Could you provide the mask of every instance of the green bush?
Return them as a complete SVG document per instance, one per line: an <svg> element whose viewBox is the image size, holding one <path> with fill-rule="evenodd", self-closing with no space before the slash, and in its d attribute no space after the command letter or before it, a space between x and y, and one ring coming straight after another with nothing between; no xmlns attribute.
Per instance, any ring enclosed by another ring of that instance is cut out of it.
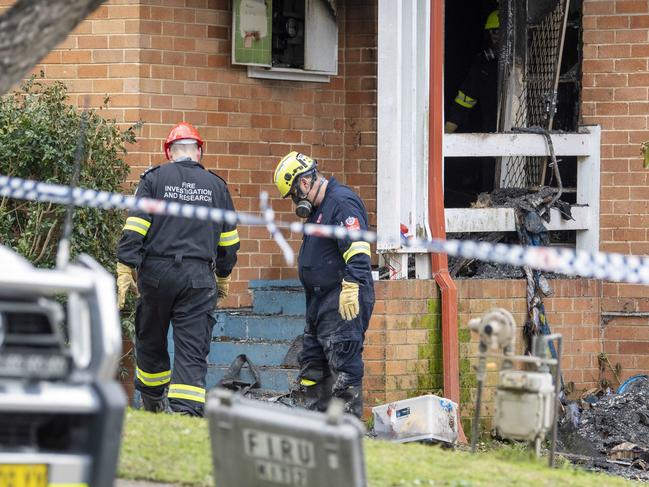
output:
<svg viewBox="0 0 649 487"><path fill-rule="evenodd" d="M123 157L126 153L126 144L135 142L135 132L139 123L122 131L114 120L105 120L101 115L101 110L107 107L108 98L99 109L88 110L86 130L80 135L82 113L69 102L66 86L60 82L48 82L32 77L16 91L0 98L0 174L61 184L70 184L74 169L74 156L79 138L83 141L84 153L80 166L78 186L121 193L130 169ZM62 205L1 198L0 203L0 243L17 251L38 267L53 267L66 210ZM110 272L114 272L116 246L124 220L123 211L111 211L89 208L75 208L71 241L71 254L87 253L95 258Z"/></svg>

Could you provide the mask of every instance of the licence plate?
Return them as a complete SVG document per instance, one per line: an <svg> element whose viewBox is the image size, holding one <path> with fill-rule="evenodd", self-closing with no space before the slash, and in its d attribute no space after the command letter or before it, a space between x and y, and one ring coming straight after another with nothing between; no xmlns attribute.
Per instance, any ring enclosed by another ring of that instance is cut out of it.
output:
<svg viewBox="0 0 649 487"><path fill-rule="evenodd" d="M0 486L5 487L47 487L48 483L48 477L47 466L43 464L4 464L0 466Z"/></svg>

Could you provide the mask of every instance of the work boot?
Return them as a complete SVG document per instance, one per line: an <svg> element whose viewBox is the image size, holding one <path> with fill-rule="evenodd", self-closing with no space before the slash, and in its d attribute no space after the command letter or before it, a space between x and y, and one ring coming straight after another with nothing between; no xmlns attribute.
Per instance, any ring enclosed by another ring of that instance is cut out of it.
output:
<svg viewBox="0 0 649 487"><path fill-rule="evenodd" d="M363 409L362 386L348 386L341 390L334 391L334 397L338 397L344 401L344 411L354 415L359 418L362 418Z"/></svg>
<svg viewBox="0 0 649 487"><path fill-rule="evenodd" d="M308 409L322 412L326 411L327 407L332 396L332 388L334 380L331 375L321 381L312 385L306 385L302 383L298 383L296 387L291 391L290 396L296 406Z"/></svg>
<svg viewBox="0 0 649 487"><path fill-rule="evenodd" d="M155 397L141 392L141 394L143 409L150 412L159 413L161 412L168 413L172 412L169 403L165 393L161 396Z"/></svg>
<svg viewBox="0 0 649 487"><path fill-rule="evenodd" d="M173 404L168 404L168 413L194 417L204 417L204 407L190 407L184 404L179 404L174 402Z"/></svg>

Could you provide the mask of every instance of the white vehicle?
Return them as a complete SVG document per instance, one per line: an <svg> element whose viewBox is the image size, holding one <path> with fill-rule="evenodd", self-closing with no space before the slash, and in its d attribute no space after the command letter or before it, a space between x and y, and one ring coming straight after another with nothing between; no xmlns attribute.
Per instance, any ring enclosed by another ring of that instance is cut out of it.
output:
<svg viewBox="0 0 649 487"><path fill-rule="evenodd" d="M116 304L114 278L89 256L82 256L62 269L47 270L34 268L28 261L5 247L0 247L0 414L0 486L41 487L63 485L108 487L114 484L126 398L122 388L115 380L121 349L121 331ZM66 296L67 308L63 307L55 298Z"/></svg>

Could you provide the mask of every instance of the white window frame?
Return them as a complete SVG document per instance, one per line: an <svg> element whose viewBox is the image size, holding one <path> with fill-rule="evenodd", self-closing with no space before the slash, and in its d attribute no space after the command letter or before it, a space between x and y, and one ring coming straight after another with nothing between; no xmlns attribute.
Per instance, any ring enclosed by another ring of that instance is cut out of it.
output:
<svg viewBox="0 0 649 487"><path fill-rule="evenodd" d="M430 279L429 250L402 246L401 224L405 224L413 236L424 238L431 235L428 225L428 120L429 26L423 19L429 19L430 0L378 0L378 20L377 215L377 249L382 263L394 264L394 279L408 279L408 255L415 255L415 278ZM548 231L576 231L576 249L594 252L599 250L600 160L601 128L597 126L584 126L577 133L551 134L556 156L577 156L577 184L576 205L571 206L574 220L564 221L556 210L551 210ZM453 157L487 157L548 156L549 152L544 135L512 133L480 134L444 134L443 156L448 164L453 164ZM516 231L514 210L510 208L446 208L445 213L446 233Z"/></svg>
<svg viewBox="0 0 649 487"><path fill-rule="evenodd" d="M551 231L576 230L576 249L591 252L599 252L600 168L601 126L579 126L579 133L551 134L555 156L577 156L577 185L576 204L571 207L574 220L564 220L557 209L551 209L550 214L551 218L547 228ZM523 156L546 157L550 154L543 135L512 133L469 133L465 134L444 134L444 151L445 163L453 164L453 157L516 157ZM446 232L451 233L490 232L504 232L516 230L514 209L510 208L463 208L457 209L445 208Z"/></svg>

